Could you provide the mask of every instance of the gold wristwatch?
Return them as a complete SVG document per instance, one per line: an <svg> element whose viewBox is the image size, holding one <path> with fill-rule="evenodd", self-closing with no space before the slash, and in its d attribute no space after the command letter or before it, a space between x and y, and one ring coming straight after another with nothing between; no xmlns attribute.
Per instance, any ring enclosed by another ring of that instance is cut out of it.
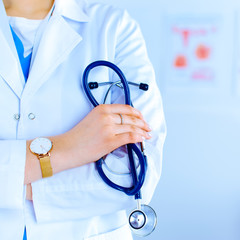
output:
<svg viewBox="0 0 240 240"><path fill-rule="evenodd" d="M30 151L38 157L40 164L43 178L50 177L53 175L53 172L50 160L50 152L52 149L53 145L51 141L47 138L37 138L33 140L30 145Z"/></svg>

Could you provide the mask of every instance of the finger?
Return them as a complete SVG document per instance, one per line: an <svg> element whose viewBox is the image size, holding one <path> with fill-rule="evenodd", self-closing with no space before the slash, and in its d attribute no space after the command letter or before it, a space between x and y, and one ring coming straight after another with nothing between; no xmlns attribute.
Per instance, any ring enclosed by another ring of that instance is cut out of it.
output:
<svg viewBox="0 0 240 240"><path fill-rule="evenodd" d="M119 114L131 115L143 119L143 117L140 111L128 105L122 104L105 104L103 105L99 105L100 108L104 108L105 111L109 113Z"/></svg>
<svg viewBox="0 0 240 240"><path fill-rule="evenodd" d="M140 134L131 132L129 132L125 133L116 135L116 142L118 146L116 147L118 147L128 144L133 143L137 143L142 142L146 139Z"/></svg>
<svg viewBox="0 0 240 240"><path fill-rule="evenodd" d="M145 130L146 131L151 131L151 130L148 124L142 119L135 117L131 115L118 114L114 114L114 121L116 124L127 125L133 125Z"/></svg>
<svg viewBox="0 0 240 240"><path fill-rule="evenodd" d="M115 129L115 134L117 135L127 133L139 134L140 135L144 138L146 139L150 139L151 137L151 135L146 131L136 126L132 125L116 125L114 131Z"/></svg>

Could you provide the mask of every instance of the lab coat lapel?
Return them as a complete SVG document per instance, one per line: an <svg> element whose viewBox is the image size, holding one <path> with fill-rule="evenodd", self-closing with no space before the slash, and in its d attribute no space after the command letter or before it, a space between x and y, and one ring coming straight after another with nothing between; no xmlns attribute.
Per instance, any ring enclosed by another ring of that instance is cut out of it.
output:
<svg viewBox="0 0 240 240"><path fill-rule="evenodd" d="M39 46L37 46L37 50L36 55L31 68L28 80L24 92L24 96L31 96L48 80L50 76L53 72L66 58L82 39L82 38L66 21L63 17L59 15L54 15L50 20L46 26L41 39Z"/></svg>
<svg viewBox="0 0 240 240"><path fill-rule="evenodd" d="M20 99L24 86L25 83L23 75L21 71L20 64L18 60L18 57L10 28L6 14L4 6L2 1L0 1L0 75L9 86Z"/></svg>

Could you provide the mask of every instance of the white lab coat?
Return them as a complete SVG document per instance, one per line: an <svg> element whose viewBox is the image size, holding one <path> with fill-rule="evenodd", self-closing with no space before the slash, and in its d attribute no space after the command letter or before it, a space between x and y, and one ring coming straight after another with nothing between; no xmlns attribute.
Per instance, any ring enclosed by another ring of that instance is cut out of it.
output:
<svg viewBox="0 0 240 240"><path fill-rule="evenodd" d="M2 1L0 3L0 140L0 240L21 240L26 225L28 240L46 240L87 239L95 240L99 239L124 240L131 239L131 233L127 226L127 220L125 210L136 206L134 197L130 197L107 186L100 178L93 163L84 166L59 173L50 178L40 180L32 183L33 197L33 203L25 200L24 174L26 149L26 140L41 136L51 136L63 133L69 130L88 114L92 107L82 90L82 75L85 68L88 64L96 60L107 60L119 65L129 81L148 83L150 88L147 93L132 87L132 100L135 107L141 110L146 120L152 128L152 139L146 143L146 150L148 157L148 170L146 180L142 192L145 204L150 201L161 174L161 160L163 143L165 138L165 125L161 99L154 77L154 72L147 55L144 41L138 26L129 16L126 12L107 5L97 4L88 4L81 0L56 0L56 8L45 28L39 45L36 41L35 51L28 80L25 85L24 79ZM126 154L121 150L107 156L106 161L110 167L122 171L128 169ZM91 81L107 81L115 76L105 68L99 68L92 71L90 75ZM131 182L129 175L119 176L110 171L106 170L107 174L114 180L125 186L129 186ZM114 90L108 102L119 102L122 98L121 92ZM105 87L94 90L99 101L104 98Z"/></svg>

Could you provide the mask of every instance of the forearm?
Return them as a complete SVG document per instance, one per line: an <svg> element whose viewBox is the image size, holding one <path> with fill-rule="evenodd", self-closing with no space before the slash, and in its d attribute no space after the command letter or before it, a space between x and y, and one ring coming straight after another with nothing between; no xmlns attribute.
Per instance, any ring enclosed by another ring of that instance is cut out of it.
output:
<svg viewBox="0 0 240 240"><path fill-rule="evenodd" d="M82 161L77 161L79 162L74 161L74 156L72 155L68 145L65 143L68 142L68 138L67 134L57 136L53 137L47 137L52 141L53 145L53 148L50 154L51 154L50 158L51 164L53 170L53 174L55 174L68 169L78 167L86 163L84 162L84 158L82 158ZM37 156L35 155L31 152L29 147L31 143L31 140L28 140L26 146L26 158L25 173L25 177L24 184L28 184L38 180L42 178L40 163Z"/></svg>
<svg viewBox="0 0 240 240"><path fill-rule="evenodd" d="M31 143L31 141L30 140L26 142L26 155L25 174L24 183L26 186L26 199L28 200L32 200L32 190L31 183L38 180L42 178L40 163L37 157L37 156L32 153L31 152L29 147ZM53 148L51 152L51 157L50 159L53 171L53 174L62 171L67 168L67 161L64 161L64 156L61 152L61 142L59 138L60 137L51 137L53 138L49 138L54 143ZM64 165L65 162L65 167Z"/></svg>
<svg viewBox="0 0 240 240"><path fill-rule="evenodd" d="M50 160L52 166L53 174L66 170L70 168L73 168L81 165L78 161L78 165L77 165L73 163L75 162L70 160L71 156L67 151L65 148L66 144L64 144L64 140L67 140L65 135L60 135L60 136L52 137L47 137L52 141L53 145L53 148L51 152ZM28 200L32 200L32 190L31 183L38 180L42 178L42 174L39 160L36 155L35 155L31 152L29 147L31 143L31 140L30 140L26 142L26 155L25 174L24 183L26 186L26 199Z"/></svg>

